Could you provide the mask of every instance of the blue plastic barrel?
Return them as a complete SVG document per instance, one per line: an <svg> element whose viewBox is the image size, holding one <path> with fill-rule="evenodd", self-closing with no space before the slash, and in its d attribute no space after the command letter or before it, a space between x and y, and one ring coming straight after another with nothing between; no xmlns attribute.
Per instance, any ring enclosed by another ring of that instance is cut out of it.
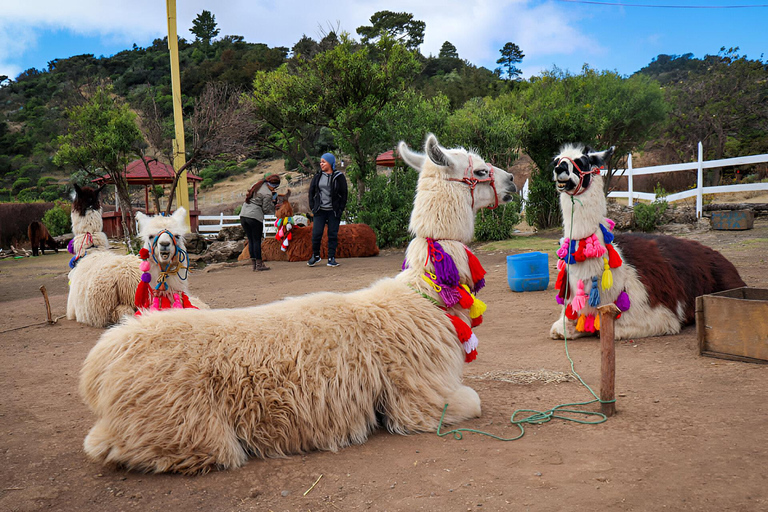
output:
<svg viewBox="0 0 768 512"><path fill-rule="evenodd" d="M507 266L508 282L512 291L517 292L546 290L549 283L548 254L540 252L532 252L507 256Z"/></svg>

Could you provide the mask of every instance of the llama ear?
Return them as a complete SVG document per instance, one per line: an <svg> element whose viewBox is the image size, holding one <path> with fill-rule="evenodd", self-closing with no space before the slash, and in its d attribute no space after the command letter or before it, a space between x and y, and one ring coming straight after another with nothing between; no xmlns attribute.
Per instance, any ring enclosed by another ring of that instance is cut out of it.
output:
<svg viewBox="0 0 768 512"><path fill-rule="evenodd" d="M398 145L397 152L399 156L404 162L417 171L421 170L425 161L425 156L411 150L403 140Z"/></svg>
<svg viewBox="0 0 768 512"><path fill-rule="evenodd" d="M288 189L285 195L285 199L288 199L291 195L291 189Z"/></svg>
<svg viewBox="0 0 768 512"><path fill-rule="evenodd" d="M96 188L95 194L97 198L101 192L101 191L108 185L104 184L97 189Z"/></svg>
<svg viewBox="0 0 768 512"><path fill-rule="evenodd" d="M451 159L445 153L439 145L437 139L433 134L429 134L425 144L425 150L426 154L432 162L439 166L450 167L452 163Z"/></svg>
<svg viewBox="0 0 768 512"><path fill-rule="evenodd" d="M609 148L601 152L597 152L588 148L586 152L589 158L590 165L601 165L607 161L613 154L616 146L612 146Z"/></svg>
<svg viewBox="0 0 768 512"><path fill-rule="evenodd" d="M140 211L136 213L135 217L138 224L138 228L139 232L141 232L145 223L148 218L144 213Z"/></svg>
<svg viewBox="0 0 768 512"><path fill-rule="evenodd" d="M185 208L181 207L179 207L173 214L171 218L173 218L176 222L183 223L185 222L186 216L186 212Z"/></svg>
<svg viewBox="0 0 768 512"><path fill-rule="evenodd" d="M82 194L82 190L80 186L76 183L74 183L74 188L76 196L80 196Z"/></svg>

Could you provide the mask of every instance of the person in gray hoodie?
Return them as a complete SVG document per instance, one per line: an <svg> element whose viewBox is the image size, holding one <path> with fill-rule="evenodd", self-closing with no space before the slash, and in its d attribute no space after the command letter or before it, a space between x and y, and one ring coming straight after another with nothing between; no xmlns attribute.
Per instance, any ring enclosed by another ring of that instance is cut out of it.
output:
<svg viewBox="0 0 768 512"><path fill-rule="evenodd" d="M240 221L248 240L249 250L254 271L260 271L271 270L263 263L261 245L263 233L263 222L265 214L274 215L277 198L276 188L280 185L280 176L272 174L259 181L249 189L240 212Z"/></svg>

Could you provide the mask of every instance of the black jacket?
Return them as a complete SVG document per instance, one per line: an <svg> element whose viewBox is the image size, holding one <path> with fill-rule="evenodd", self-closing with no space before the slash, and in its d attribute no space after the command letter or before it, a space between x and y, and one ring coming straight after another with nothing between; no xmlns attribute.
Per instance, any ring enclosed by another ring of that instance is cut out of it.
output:
<svg viewBox="0 0 768 512"><path fill-rule="evenodd" d="M331 174L331 194L332 208L336 216L340 217L346 206L347 202L348 190L346 178L344 174L336 170ZM323 173L320 171L314 175L309 188L309 202L310 208L315 215L320 208L321 202L319 186L318 186L320 178Z"/></svg>

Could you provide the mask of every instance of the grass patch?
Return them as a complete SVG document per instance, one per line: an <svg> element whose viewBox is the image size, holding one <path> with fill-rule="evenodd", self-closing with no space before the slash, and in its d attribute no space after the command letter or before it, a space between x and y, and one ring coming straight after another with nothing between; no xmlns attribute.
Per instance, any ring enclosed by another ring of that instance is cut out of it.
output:
<svg viewBox="0 0 768 512"><path fill-rule="evenodd" d="M741 244L745 245L749 245L758 244L768 243L768 238L755 238L753 239L745 239L741 241Z"/></svg>
<svg viewBox="0 0 768 512"><path fill-rule="evenodd" d="M504 240L484 244L478 247L479 250L489 252L500 251L512 253L525 252L546 252L553 255L559 247L558 240L552 238L537 236L519 236Z"/></svg>

